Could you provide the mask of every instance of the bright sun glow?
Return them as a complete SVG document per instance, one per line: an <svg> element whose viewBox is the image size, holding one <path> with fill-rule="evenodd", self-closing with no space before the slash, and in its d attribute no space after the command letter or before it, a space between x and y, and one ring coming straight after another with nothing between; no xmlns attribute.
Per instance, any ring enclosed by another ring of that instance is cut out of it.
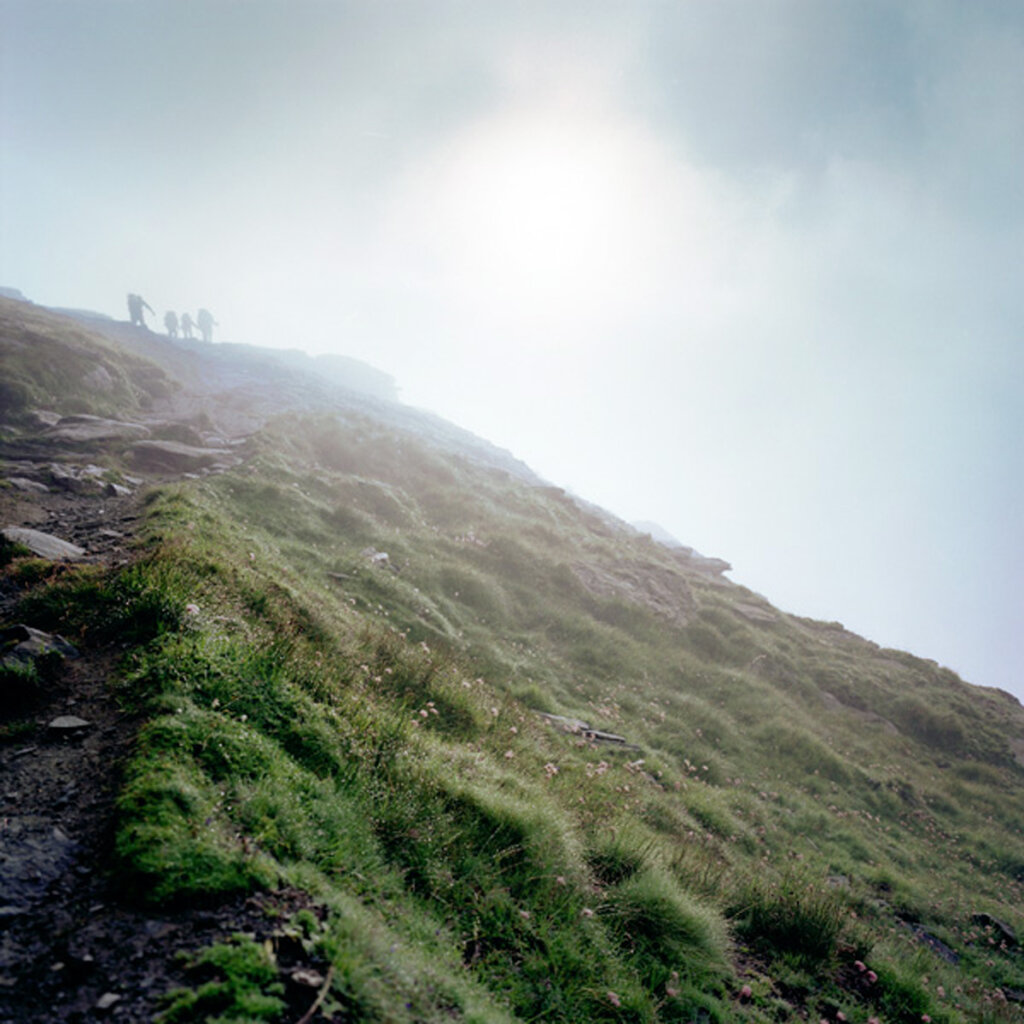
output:
<svg viewBox="0 0 1024 1024"><path fill-rule="evenodd" d="M520 110L485 120L448 143L402 192L390 215L389 244L411 275L429 279L430 288L459 291L457 302L506 305L517 322L599 321L612 309L638 308L658 291L695 292L697 283L706 278L714 246L707 187L688 166L670 157L653 139L624 118L554 106Z"/></svg>

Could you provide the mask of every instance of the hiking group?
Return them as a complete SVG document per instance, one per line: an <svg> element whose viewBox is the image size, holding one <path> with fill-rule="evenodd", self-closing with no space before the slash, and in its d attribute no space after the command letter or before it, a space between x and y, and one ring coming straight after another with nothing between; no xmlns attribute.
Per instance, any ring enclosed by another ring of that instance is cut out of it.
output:
<svg viewBox="0 0 1024 1024"><path fill-rule="evenodd" d="M164 325L168 336L173 339L178 339L180 330L182 338L189 339L193 338L193 329L197 328L204 342L212 342L213 327L218 323L207 309L203 308L198 310L195 321L188 312L182 313L180 319L174 311L167 311L164 317ZM156 316L155 312L141 296L135 293L128 293L127 301L131 325L148 329L145 320L145 310Z"/></svg>

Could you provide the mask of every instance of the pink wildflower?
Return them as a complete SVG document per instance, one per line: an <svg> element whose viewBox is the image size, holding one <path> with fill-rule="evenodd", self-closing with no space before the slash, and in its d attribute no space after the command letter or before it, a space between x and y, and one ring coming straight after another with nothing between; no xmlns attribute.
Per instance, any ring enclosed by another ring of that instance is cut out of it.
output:
<svg viewBox="0 0 1024 1024"><path fill-rule="evenodd" d="M872 970L868 970L865 976L868 982L872 984L876 982L878 978L877 974Z"/></svg>
<svg viewBox="0 0 1024 1024"><path fill-rule="evenodd" d="M606 994L608 1000L613 1006L617 1007L621 1007L621 1000L619 996L613 991L609 990Z"/></svg>
<svg viewBox="0 0 1024 1024"><path fill-rule="evenodd" d="M744 984L740 990L739 995L741 999L746 1000L751 998L752 994L752 987L748 984Z"/></svg>
<svg viewBox="0 0 1024 1024"><path fill-rule="evenodd" d="M584 907L581 911L581 915L586 918L590 918L594 916L594 911L588 907Z"/></svg>
<svg viewBox="0 0 1024 1024"><path fill-rule="evenodd" d="M857 960L854 963L854 967L860 972L862 973L866 971L866 966L863 961Z"/></svg>

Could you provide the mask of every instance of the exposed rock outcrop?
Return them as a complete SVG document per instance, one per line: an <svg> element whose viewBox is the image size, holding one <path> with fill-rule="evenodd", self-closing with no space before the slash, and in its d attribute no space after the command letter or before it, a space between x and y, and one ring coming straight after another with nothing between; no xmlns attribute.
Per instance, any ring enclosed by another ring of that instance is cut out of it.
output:
<svg viewBox="0 0 1024 1024"><path fill-rule="evenodd" d="M87 554L84 548L52 535L26 527L9 526L0 531L10 542L22 545L38 556L56 561L78 561Z"/></svg>
<svg viewBox="0 0 1024 1024"><path fill-rule="evenodd" d="M90 415L80 414L63 417L54 425L44 430L41 436L46 439L70 443L101 442L144 438L150 436L150 430L144 424L109 419Z"/></svg>
<svg viewBox="0 0 1024 1024"><path fill-rule="evenodd" d="M173 441L147 440L135 443L131 449L131 456L134 464L140 471L162 473L195 472L232 459L232 452L227 449L202 448Z"/></svg>

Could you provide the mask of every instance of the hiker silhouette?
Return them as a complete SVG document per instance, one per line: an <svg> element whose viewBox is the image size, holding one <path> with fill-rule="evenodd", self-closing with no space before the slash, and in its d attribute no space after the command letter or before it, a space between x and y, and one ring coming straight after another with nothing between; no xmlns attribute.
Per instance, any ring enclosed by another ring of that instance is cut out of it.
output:
<svg viewBox="0 0 1024 1024"><path fill-rule="evenodd" d="M180 319L180 327L183 338L190 339L193 337L192 331L194 324L193 320L188 312L184 312Z"/></svg>
<svg viewBox="0 0 1024 1024"><path fill-rule="evenodd" d="M204 308L199 310L197 314L197 324L204 341L208 343L212 342L212 336L213 328L217 323L210 312Z"/></svg>
<svg viewBox="0 0 1024 1024"><path fill-rule="evenodd" d="M135 293L129 293L127 297L127 302L131 325L145 327L144 310L147 310L155 315L154 311L144 299L139 295Z"/></svg>
<svg viewBox="0 0 1024 1024"><path fill-rule="evenodd" d="M179 323L178 318L174 311L167 311L164 318L164 322L167 333L170 338L175 339L178 337L178 327Z"/></svg>

